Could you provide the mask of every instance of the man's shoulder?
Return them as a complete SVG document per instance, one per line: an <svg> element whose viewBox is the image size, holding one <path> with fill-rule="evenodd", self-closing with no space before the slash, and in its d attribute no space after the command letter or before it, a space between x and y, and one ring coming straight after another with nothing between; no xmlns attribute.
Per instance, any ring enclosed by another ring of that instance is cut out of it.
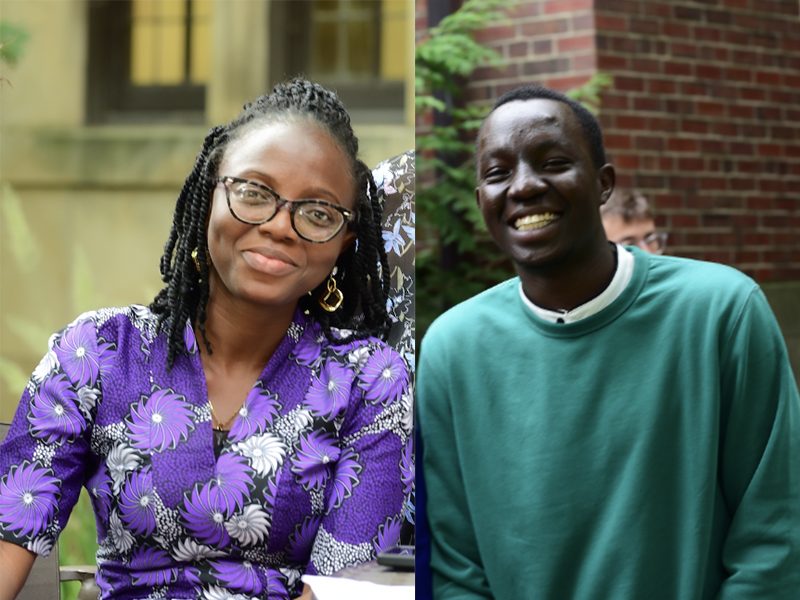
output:
<svg viewBox="0 0 800 600"><path fill-rule="evenodd" d="M733 267L724 264L695 259L670 256L651 256L650 261L650 269L652 274L673 278L679 281L690 282L702 288L716 288L720 286L730 289L756 286L755 282L747 275Z"/></svg>
<svg viewBox="0 0 800 600"><path fill-rule="evenodd" d="M474 332L475 327L480 324L485 323L493 317L502 313L508 313L510 306L514 306L518 300L519 279L515 277L498 284L450 308L435 319L425 334L425 339L442 337L446 338L461 337L461 334Z"/></svg>

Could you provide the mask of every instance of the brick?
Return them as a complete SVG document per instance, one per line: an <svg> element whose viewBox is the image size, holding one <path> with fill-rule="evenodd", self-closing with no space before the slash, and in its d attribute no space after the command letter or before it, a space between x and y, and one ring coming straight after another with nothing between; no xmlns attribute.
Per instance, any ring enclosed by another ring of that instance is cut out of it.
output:
<svg viewBox="0 0 800 600"><path fill-rule="evenodd" d="M692 76L692 67L690 63L669 60L664 62L663 70L665 75L674 76Z"/></svg>
<svg viewBox="0 0 800 600"><path fill-rule="evenodd" d="M672 41L670 44L670 53L672 56L689 58L695 59L698 54L698 47L696 44L681 40L679 41Z"/></svg>
<svg viewBox="0 0 800 600"><path fill-rule="evenodd" d="M576 32L590 30L594 31L595 27L594 22L594 15L590 12L583 13L573 16L571 20L572 30Z"/></svg>
<svg viewBox="0 0 800 600"><path fill-rule="evenodd" d="M712 10L708 10L706 13L706 18L708 22L722 25L731 23L731 13L727 11Z"/></svg>
<svg viewBox="0 0 800 600"><path fill-rule="evenodd" d="M598 69L602 71L627 71L629 68L629 60L627 56L619 55L602 54L597 57Z"/></svg>
<svg viewBox="0 0 800 600"><path fill-rule="evenodd" d="M758 155L762 156L773 157L779 157L784 154L783 150L784 146L777 144L759 144L757 147L757 151Z"/></svg>
<svg viewBox="0 0 800 600"><path fill-rule="evenodd" d="M521 27L523 37L530 37L545 36L567 32L569 23L567 19L552 19L550 20L523 23Z"/></svg>
<svg viewBox="0 0 800 600"><path fill-rule="evenodd" d="M517 34L517 30L515 25L497 25L477 30L474 34L475 40L483 44L494 41L504 39L511 39L515 38Z"/></svg>
<svg viewBox="0 0 800 600"><path fill-rule="evenodd" d="M715 27L699 26L699 25L692 28L692 33L691 35L692 39L703 42L719 42L721 37L721 33L719 28Z"/></svg>
<svg viewBox="0 0 800 600"><path fill-rule="evenodd" d="M676 118L670 115L662 117L649 117L647 123L650 130L654 132L665 132L672 136L678 129L678 124Z"/></svg>
<svg viewBox="0 0 800 600"><path fill-rule="evenodd" d="M661 152L664 147L664 138L660 136L637 136L634 141L636 149L641 150Z"/></svg>
<svg viewBox="0 0 800 600"><path fill-rule="evenodd" d="M634 155L627 154L623 154L617 157L616 157L613 163L618 168L625 170L635 170L639 168L639 160L638 156Z"/></svg>
<svg viewBox="0 0 800 600"><path fill-rule="evenodd" d="M749 105L739 104L734 104L727 107L729 116L735 119L746 119L750 120L754 118L755 114L755 110L753 106Z"/></svg>
<svg viewBox="0 0 800 600"><path fill-rule="evenodd" d="M655 94L672 94L676 93L677 89L676 83L674 81L667 79L652 79L647 82L648 92Z"/></svg>
<svg viewBox="0 0 800 600"><path fill-rule="evenodd" d="M645 89L645 81L640 77L616 76L614 79L614 87L619 90L625 92L643 92Z"/></svg>
<svg viewBox="0 0 800 600"><path fill-rule="evenodd" d="M657 2L640 2L640 4L644 4L644 14L648 16L661 18L662 19L667 19L672 17L672 9L668 2Z"/></svg>
<svg viewBox="0 0 800 600"><path fill-rule="evenodd" d="M559 72L567 71L569 67L569 61L565 58L555 58L551 59L538 61L528 61L523 64L521 71L523 75L546 75Z"/></svg>
<svg viewBox="0 0 800 600"><path fill-rule="evenodd" d="M612 133L604 135L605 146L610 150L626 150L632 148L632 139L630 135L624 134L614 134Z"/></svg>
<svg viewBox="0 0 800 600"><path fill-rule="evenodd" d="M685 6L677 5L674 9L673 13L676 19L686 20L692 22L700 22L702 19L702 11L697 9Z"/></svg>
<svg viewBox="0 0 800 600"><path fill-rule="evenodd" d="M666 21L661 24L661 34L671 38L688 39L692 37L691 28L685 24L672 21Z"/></svg>
<svg viewBox="0 0 800 600"><path fill-rule="evenodd" d="M782 118L782 111L780 107L776 106L761 106L756 109L756 114L758 119L762 121L780 121Z"/></svg>
<svg viewBox="0 0 800 600"><path fill-rule="evenodd" d="M667 150L671 152L697 152L699 149L699 143L697 140L689 138L672 138L667 140Z"/></svg>
<svg viewBox="0 0 800 600"><path fill-rule="evenodd" d="M638 73L650 75L660 73L662 69L661 61L655 58L632 57L631 62L632 70Z"/></svg>
<svg viewBox="0 0 800 600"><path fill-rule="evenodd" d="M717 139L711 140L700 140L700 152L704 154L723 154L725 151L725 146L722 141Z"/></svg>
<svg viewBox="0 0 800 600"><path fill-rule="evenodd" d="M571 57L571 69L578 71L594 70L596 67L596 55L592 53L590 54L584 54Z"/></svg>
<svg viewBox="0 0 800 600"><path fill-rule="evenodd" d="M622 129L637 130L647 130L647 120L642 116L634 114L625 114L619 116L616 121L617 127Z"/></svg>
<svg viewBox="0 0 800 600"><path fill-rule="evenodd" d="M733 81L737 81L752 82L752 71L748 69L729 68L724 70L724 78Z"/></svg>
<svg viewBox="0 0 800 600"><path fill-rule="evenodd" d="M781 85L782 75L780 72L774 72L760 71L756 73L755 78L756 83L761 85L776 86Z"/></svg>
<svg viewBox="0 0 800 600"><path fill-rule="evenodd" d="M649 96L634 97L633 102L633 108L637 111L647 111L654 112L663 110L663 101L657 96Z"/></svg>
<svg viewBox="0 0 800 600"><path fill-rule="evenodd" d="M534 17L540 15L542 7L540 2L530 1L517 3L514 7L514 9L509 15L511 19L517 18Z"/></svg>
<svg viewBox="0 0 800 600"><path fill-rule="evenodd" d="M736 124L729 122L719 121L721 122L712 122L710 127L711 132L717 135L725 136L734 137L738 134L739 130L738 126Z"/></svg>
<svg viewBox="0 0 800 600"><path fill-rule="evenodd" d="M582 35L578 36L561 39L557 41L557 52L570 52L580 50L585 50L593 48L595 39L593 35Z"/></svg>
<svg viewBox="0 0 800 600"><path fill-rule="evenodd" d="M682 123L681 131L687 132L704 134L708 132L709 126L706 121L700 121L693 119L685 119Z"/></svg>
<svg viewBox="0 0 800 600"><path fill-rule="evenodd" d="M513 43L508 46L508 56L513 58L525 56L529 53L529 45L527 41L517 42Z"/></svg>
<svg viewBox="0 0 800 600"><path fill-rule="evenodd" d="M755 151L755 146L751 143L743 141L733 141L729 143L728 149L729 153L737 155L753 155Z"/></svg>
<svg viewBox="0 0 800 600"><path fill-rule="evenodd" d="M688 214L674 214L670 216L670 224L672 228L681 229L693 228L699 226L699 220L697 215L693 213Z"/></svg>
<svg viewBox="0 0 800 600"><path fill-rule="evenodd" d="M653 35L657 35L660 33L659 22L650 18L646 19L636 18L630 18L630 32L636 34Z"/></svg>
<svg viewBox="0 0 800 600"><path fill-rule="evenodd" d="M695 66L695 73L698 78L703 79L709 79L718 80L723 77L723 73L721 68L714 66L706 64L699 64Z"/></svg>
<svg viewBox="0 0 800 600"><path fill-rule="evenodd" d="M548 14L568 12L574 12L582 10L588 10L592 9L593 0L549 0L544 3L544 13Z"/></svg>
<svg viewBox="0 0 800 600"><path fill-rule="evenodd" d="M679 97L675 98L669 98L665 100L666 111L671 114L681 115L682 116L694 114L695 110L695 104L692 100Z"/></svg>
<svg viewBox="0 0 800 600"><path fill-rule="evenodd" d="M686 157L685 158L681 158L677 159L678 167L681 171L704 171L706 167L704 159L699 157Z"/></svg>
<svg viewBox="0 0 800 600"><path fill-rule="evenodd" d="M552 53L552 48L553 44L552 40L548 39L539 39L533 41L533 47L534 55L538 56L544 54L548 54Z"/></svg>
<svg viewBox="0 0 800 600"><path fill-rule="evenodd" d="M584 85L590 77L583 75L575 75L573 76L569 76L549 78L546 82L546 86L559 90L567 90Z"/></svg>
<svg viewBox="0 0 800 600"><path fill-rule="evenodd" d="M720 117L724 116L725 112L725 106L719 102L697 101L695 104L697 114L701 116Z"/></svg>
<svg viewBox="0 0 800 600"><path fill-rule="evenodd" d="M626 17L619 15L612 15L601 13L597 13L595 17L595 27L598 32L611 31L628 32L628 20Z"/></svg>

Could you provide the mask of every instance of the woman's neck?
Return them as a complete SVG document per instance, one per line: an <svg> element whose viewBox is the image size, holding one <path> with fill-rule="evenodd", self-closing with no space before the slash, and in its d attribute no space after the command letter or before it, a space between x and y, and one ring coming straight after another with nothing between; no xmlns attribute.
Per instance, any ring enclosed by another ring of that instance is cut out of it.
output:
<svg viewBox="0 0 800 600"><path fill-rule="evenodd" d="M232 298L228 295L212 293L207 306L207 316L205 324L206 336L211 345L213 354L209 358L222 367L226 365L239 367L250 366L261 370L279 345L292 321L297 304L280 307L267 307ZM196 338L200 339L199 331L195 325ZM206 349L200 341L201 351Z"/></svg>

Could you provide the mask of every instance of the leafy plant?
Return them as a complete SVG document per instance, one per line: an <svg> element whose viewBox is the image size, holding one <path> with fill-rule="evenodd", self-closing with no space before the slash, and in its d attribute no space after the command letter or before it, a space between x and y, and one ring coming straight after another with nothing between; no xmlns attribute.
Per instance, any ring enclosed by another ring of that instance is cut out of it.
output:
<svg viewBox="0 0 800 600"><path fill-rule="evenodd" d="M25 45L29 37L28 31L18 26L5 21L0 21L0 63L11 66L15 66L24 52ZM0 74L0 83L7 80Z"/></svg>
<svg viewBox="0 0 800 600"><path fill-rule="evenodd" d="M509 4L501 0L467 0L460 9L444 18L416 48L417 172L418 181L416 199L417 218L416 291L423 301L416 304L417 337L421 337L436 316L453 305L513 275L511 262L498 252L485 229L475 198L474 156L475 134L488 110L487 106L468 104L462 99L467 79L477 68L502 65L502 58L497 52L478 43L474 38L475 31L507 19L501 10ZM595 112L599 105L601 91L612 82L608 75L599 72L583 85L567 93Z"/></svg>

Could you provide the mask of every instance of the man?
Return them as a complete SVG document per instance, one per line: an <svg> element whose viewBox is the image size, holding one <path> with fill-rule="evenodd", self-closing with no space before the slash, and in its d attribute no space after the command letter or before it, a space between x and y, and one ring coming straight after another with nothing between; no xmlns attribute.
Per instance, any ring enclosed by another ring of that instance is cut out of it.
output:
<svg viewBox="0 0 800 600"><path fill-rule="evenodd" d="M624 245L633 245L655 254L663 254L666 247L667 233L657 231L655 220L648 201L644 195L632 191L616 188L609 199L601 208L602 221L608 240Z"/></svg>
<svg viewBox="0 0 800 600"><path fill-rule="evenodd" d="M800 401L780 332L763 295L754 281L727 266L649 254L607 242L598 210L614 190L614 168L606 161L600 129L592 114L558 92L525 86L501 97L478 133L476 197L488 230L502 252L511 258L519 275L449 310L431 326L422 343L418 377L418 414L425 451L424 462L434 599L628 600L800 599Z"/></svg>

